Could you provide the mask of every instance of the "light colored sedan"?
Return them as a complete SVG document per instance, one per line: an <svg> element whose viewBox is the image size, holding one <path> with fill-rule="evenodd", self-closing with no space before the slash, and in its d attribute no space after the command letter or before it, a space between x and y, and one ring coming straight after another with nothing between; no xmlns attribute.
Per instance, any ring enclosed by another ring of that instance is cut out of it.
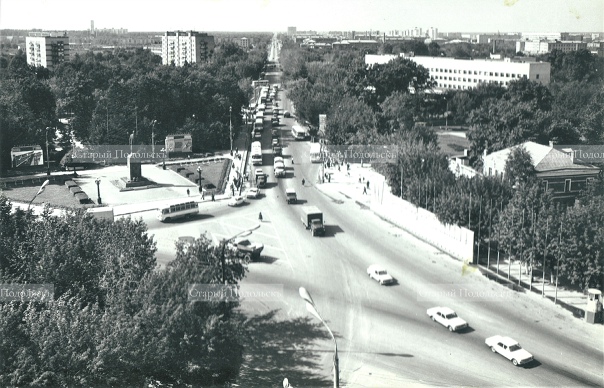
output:
<svg viewBox="0 0 604 388"><path fill-rule="evenodd" d="M260 189L256 188L251 188L247 191L246 196L248 198L253 198L255 199L259 197L260 195Z"/></svg>
<svg viewBox="0 0 604 388"><path fill-rule="evenodd" d="M529 363L529 362L533 361L533 356L527 351L522 348L519 343L511 338L497 335L485 339L485 343L494 353L498 353L508 359L516 366Z"/></svg>
<svg viewBox="0 0 604 388"><path fill-rule="evenodd" d="M468 327L467 322L459 317L457 315L453 310L447 307L435 307L427 310L427 314L432 320L437 322L441 324L449 329L449 331L457 331Z"/></svg>
<svg viewBox="0 0 604 388"><path fill-rule="evenodd" d="M238 206L246 202L243 196L235 196L231 198L228 203L228 206Z"/></svg>
<svg viewBox="0 0 604 388"><path fill-rule="evenodd" d="M382 285L393 284L394 280L387 272L384 268L378 265L372 265L368 267L367 272L369 277L375 280Z"/></svg>

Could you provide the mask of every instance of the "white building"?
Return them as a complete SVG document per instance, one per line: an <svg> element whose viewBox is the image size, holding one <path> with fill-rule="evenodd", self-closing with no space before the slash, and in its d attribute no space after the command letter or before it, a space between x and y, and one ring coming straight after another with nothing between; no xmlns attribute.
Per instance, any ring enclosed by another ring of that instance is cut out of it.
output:
<svg viewBox="0 0 604 388"><path fill-rule="evenodd" d="M523 78L539 82L545 85L549 84L551 68L550 63L529 61L513 61L508 58L502 60L480 59L469 60L440 57L415 56L407 58L427 69L431 78L436 82L435 91L442 91L448 89L464 90L476 87L481 83L495 83L506 87L512 81ZM369 66L378 63L386 63L395 58L395 55L365 55L365 63Z"/></svg>
<svg viewBox="0 0 604 388"><path fill-rule="evenodd" d="M191 31L185 32L178 31L174 32L166 32L162 39L162 64L167 65L173 64L176 66L182 66L186 63L191 64L208 60L215 46L214 37L207 34Z"/></svg>
<svg viewBox="0 0 604 388"><path fill-rule="evenodd" d="M58 37L51 36L30 36L26 37L26 51L27 63L32 66L40 66L45 67L51 70L60 63L69 61L69 37L65 35Z"/></svg>

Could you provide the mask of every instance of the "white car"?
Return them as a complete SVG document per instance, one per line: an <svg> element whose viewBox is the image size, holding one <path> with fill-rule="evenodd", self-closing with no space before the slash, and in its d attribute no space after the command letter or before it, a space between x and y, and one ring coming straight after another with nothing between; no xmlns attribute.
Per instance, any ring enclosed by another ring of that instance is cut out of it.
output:
<svg viewBox="0 0 604 388"><path fill-rule="evenodd" d="M529 362L533 361L533 355L522 348L518 342L509 337L505 337L498 335L486 338L485 343L494 353L498 353L508 359L516 366L529 363Z"/></svg>
<svg viewBox="0 0 604 388"><path fill-rule="evenodd" d="M284 163L284 161L283 157L277 156L275 157L274 158L274 164L275 164L279 163L277 162Z"/></svg>
<svg viewBox="0 0 604 388"><path fill-rule="evenodd" d="M238 206L246 202L243 196L235 196L231 198L228 203L228 206Z"/></svg>
<svg viewBox="0 0 604 388"><path fill-rule="evenodd" d="M246 196L248 198L253 198L255 199L259 197L260 195L260 189L256 188L251 188L247 191Z"/></svg>
<svg viewBox="0 0 604 388"><path fill-rule="evenodd" d="M453 310L447 307L435 307L427 310L427 314L432 320L437 322L441 324L449 329L449 331L457 331L468 327L467 322L459 317L457 315Z"/></svg>
<svg viewBox="0 0 604 388"><path fill-rule="evenodd" d="M393 284L394 280L387 272L384 268L378 265L370 265L367 270L368 276L373 279L374 279L382 285Z"/></svg>

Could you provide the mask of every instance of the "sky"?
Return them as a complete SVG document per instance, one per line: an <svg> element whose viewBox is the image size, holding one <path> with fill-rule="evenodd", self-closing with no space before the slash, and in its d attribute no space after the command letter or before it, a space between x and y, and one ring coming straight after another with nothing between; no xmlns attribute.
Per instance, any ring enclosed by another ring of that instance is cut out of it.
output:
<svg viewBox="0 0 604 388"><path fill-rule="evenodd" d="M300 31L387 31L434 27L442 32L604 32L604 0L0 0L0 29L88 30L93 19L95 28L124 28L131 32L138 31L153 31L158 32L176 30L219 31L264 31L285 32L290 25Z"/></svg>

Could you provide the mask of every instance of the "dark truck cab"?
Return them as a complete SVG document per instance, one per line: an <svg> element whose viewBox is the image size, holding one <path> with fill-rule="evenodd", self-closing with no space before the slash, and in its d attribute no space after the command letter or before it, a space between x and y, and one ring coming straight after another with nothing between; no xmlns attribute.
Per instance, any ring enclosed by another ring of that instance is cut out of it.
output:
<svg viewBox="0 0 604 388"><path fill-rule="evenodd" d="M302 213L301 220L305 227L311 231L312 236L321 236L325 235L325 230L323 222L323 215L321 211L315 206L303 206L301 211Z"/></svg>

